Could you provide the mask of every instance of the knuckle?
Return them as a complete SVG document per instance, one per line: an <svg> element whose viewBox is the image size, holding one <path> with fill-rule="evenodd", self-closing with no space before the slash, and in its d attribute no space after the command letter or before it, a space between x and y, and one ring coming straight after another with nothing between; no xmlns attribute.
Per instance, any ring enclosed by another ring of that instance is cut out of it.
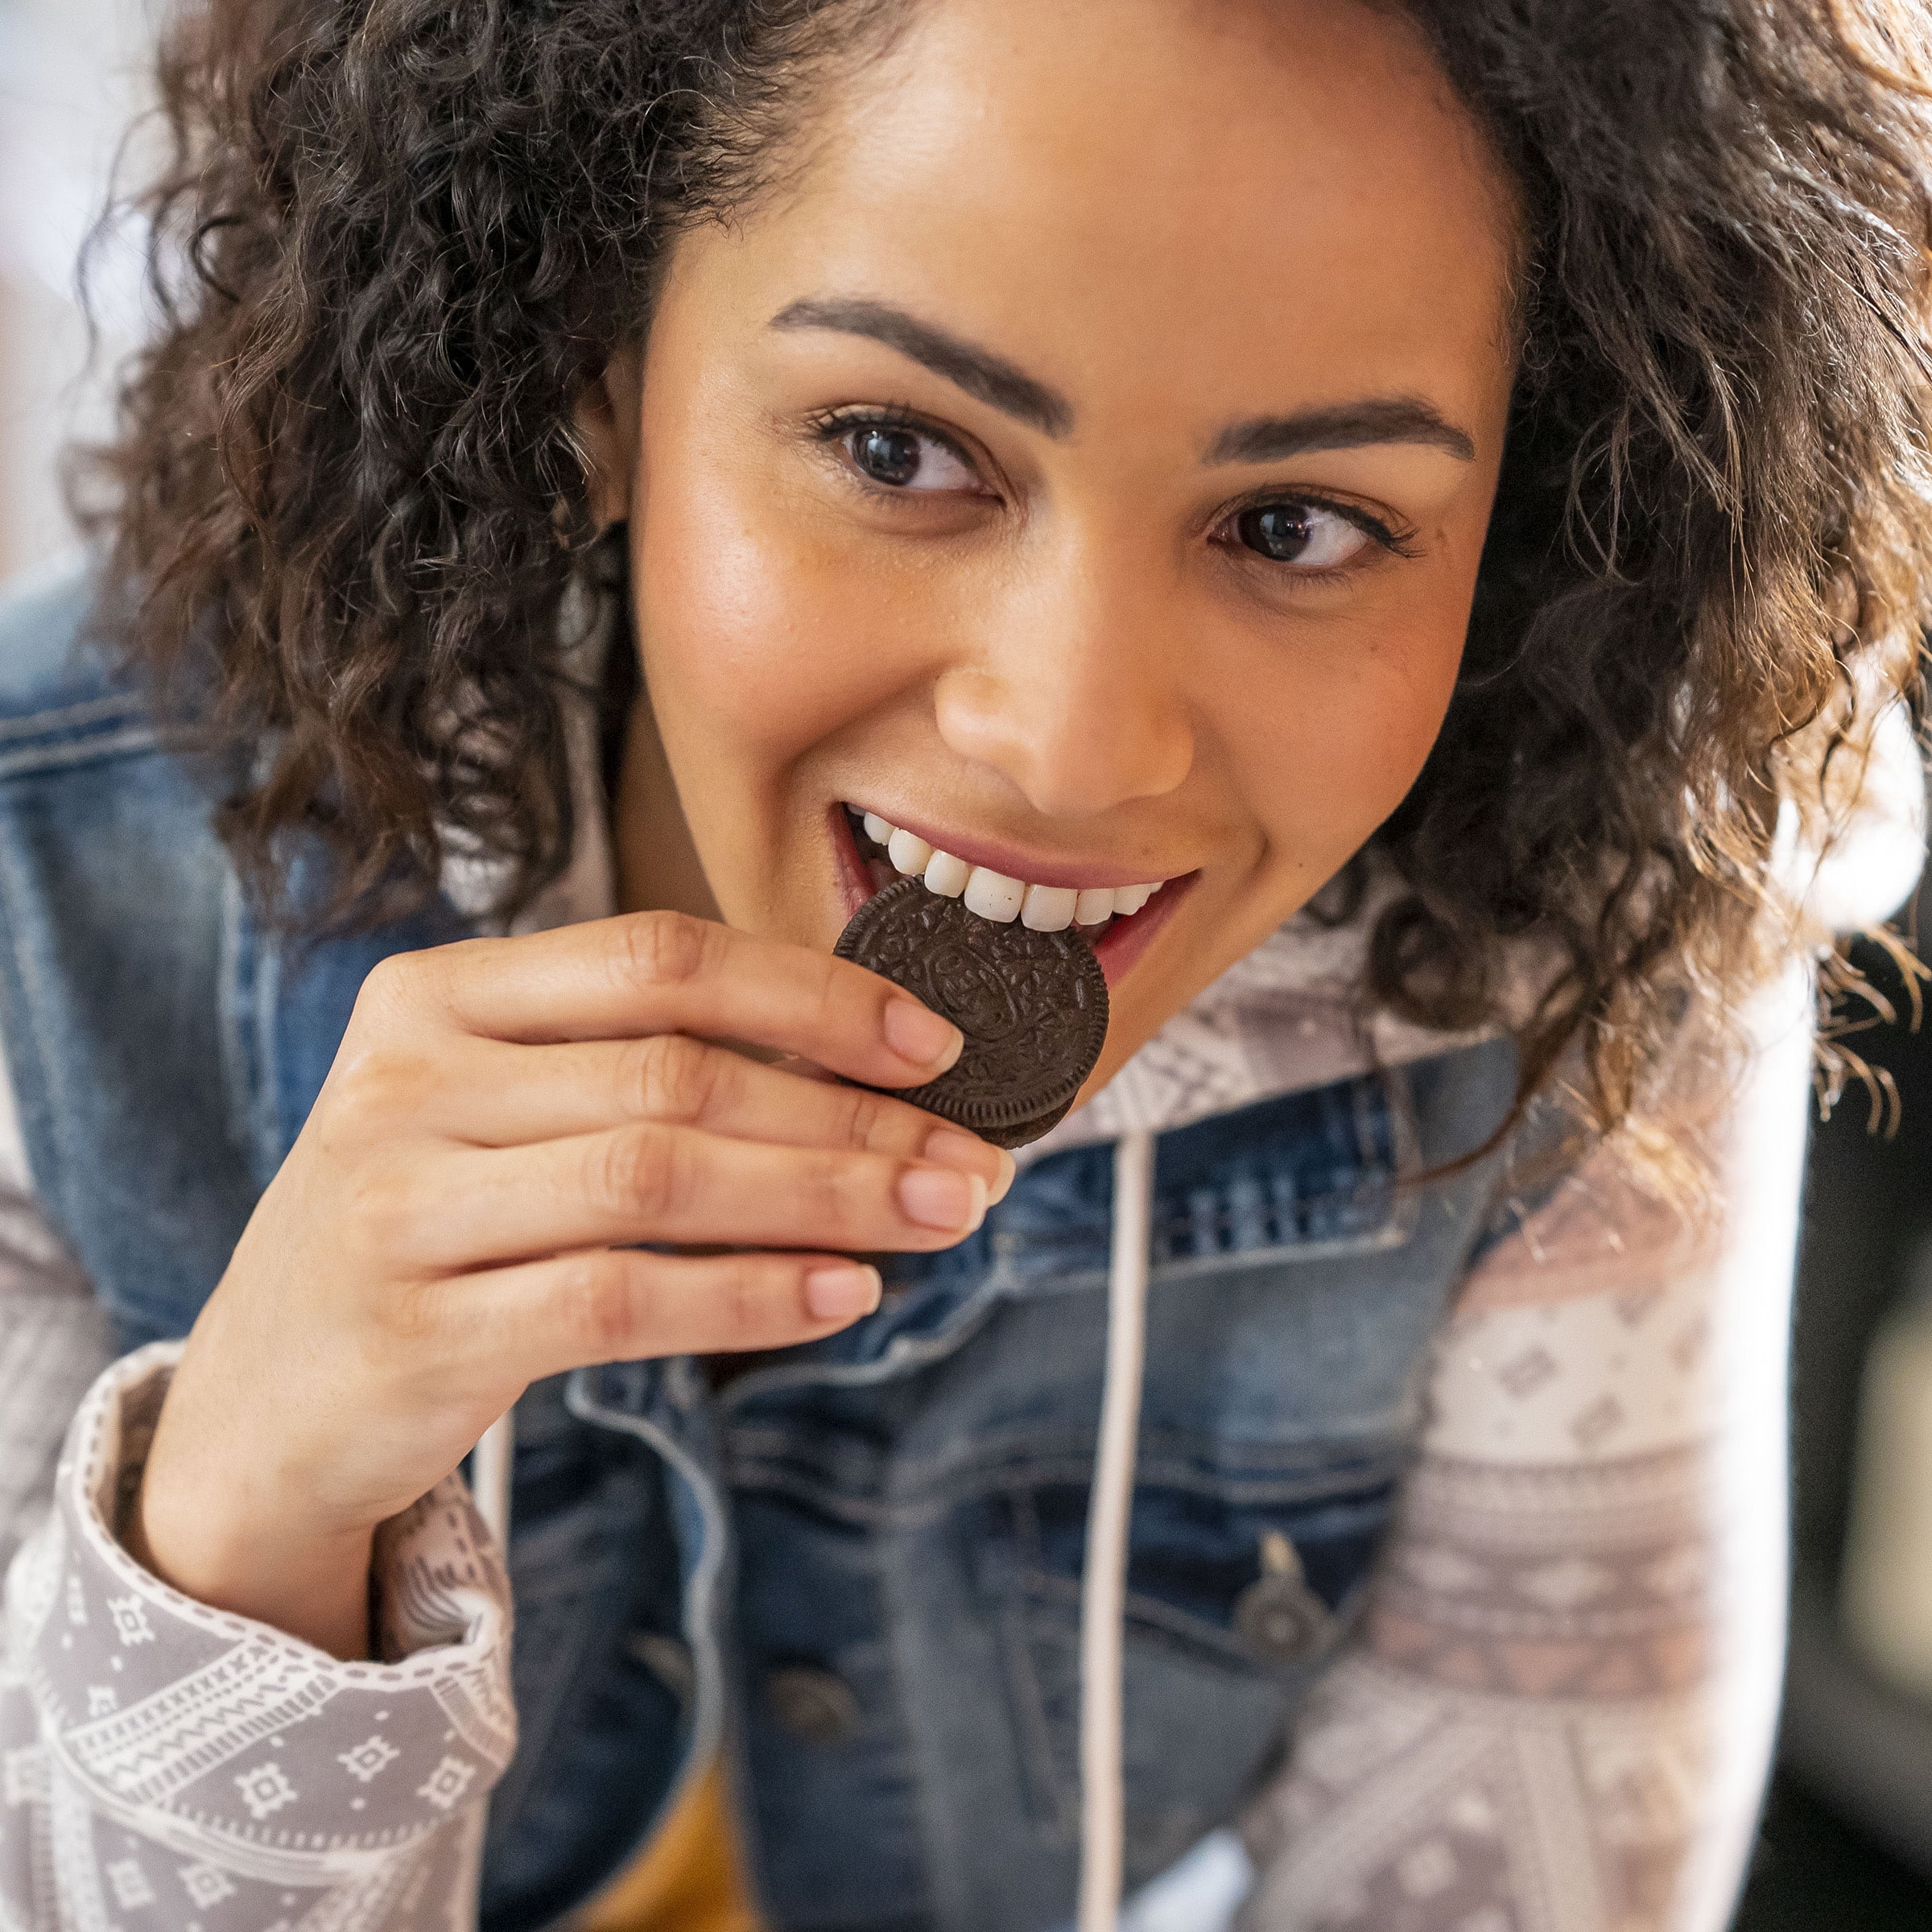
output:
<svg viewBox="0 0 1932 1932"><path fill-rule="evenodd" d="M419 1055L390 1049L374 1049L339 1064L332 1080L329 1113L332 1126L353 1141L362 1141L419 1113L434 1079L430 1063Z"/></svg>
<svg viewBox="0 0 1932 1932"><path fill-rule="evenodd" d="M415 1185L405 1166L386 1162L365 1166L353 1176L346 1190L344 1234L365 1257L394 1261L413 1248L418 1208Z"/></svg>
<svg viewBox="0 0 1932 1932"><path fill-rule="evenodd" d="M630 983L650 989L675 989L698 977L707 964L713 941L707 923L681 912L657 910L633 914L618 923L618 966Z"/></svg>
<svg viewBox="0 0 1932 1932"><path fill-rule="evenodd" d="M767 1339L770 1327L766 1270L749 1257L737 1257L727 1264L716 1303L723 1327L719 1343L726 1349L755 1346Z"/></svg>
<svg viewBox="0 0 1932 1932"><path fill-rule="evenodd" d="M855 1175L851 1161L826 1151L812 1154L807 1160L803 1179L806 1208L811 1224L836 1236L856 1226Z"/></svg>
<svg viewBox="0 0 1932 1932"><path fill-rule="evenodd" d="M411 1285L375 1298L371 1319L384 1352L413 1349L442 1338L448 1330L452 1298L447 1284L436 1282Z"/></svg>
<svg viewBox="0 0 1932 1932"><path fill-rule="evenodd" d="M865 1088L848 1086L835 1090L840 1095L844 1113L844 1137L848 1146L864 1150L873 1150L889 1145L893 1139L894 1107L885 1096Z"/></svg>
<svg viewBox="0 0 1932 1932"><path fill-rule="evenodd" d="M358 1010L365 1005L376 1013L390 1013L421 1003L440 971L431 952L407 952L390 955L378 961L365 976L357 1001Z"/></svg>
<svg viewBox="0 0 1932 1932"><path fill-rule="evenodd" d="M651 1036L635 1043L634 1063L624 1076L624 1084L638 1114L646 1120L688 1124L702 1118L709 1107L717 1080L717 1056L711 1048L689 1036L675 1033Z"/></svg>
<svg viewBox="0 0 1932 1932"><path fill-rule="evenodd" d="M566 1265L563 1291L571 1327L585 1347L602 1355L614 1356L625 1352L637 1335L648 1329L650 1300L646 1273L637 1265L638 1257L614 1249L573 1256Z"/></svg>
<svg viewBox="0 0 1932 1932"><path fill-rule="evenodd" d="M592 1185L601 1203L620 1213L639 1215L648 1220L667 1217L682 1201L686 1187L684 1162L676 1134L654 1123L611 1133L597 1158L599 1168Z"/></svg>
<svg viewBox="0 0 1932 1932"><path fill-rule="evenodd" d="M827 1025L869 1028L878 986L873 974L835 955L815 956L818 980L815 1001Z"/></svg>

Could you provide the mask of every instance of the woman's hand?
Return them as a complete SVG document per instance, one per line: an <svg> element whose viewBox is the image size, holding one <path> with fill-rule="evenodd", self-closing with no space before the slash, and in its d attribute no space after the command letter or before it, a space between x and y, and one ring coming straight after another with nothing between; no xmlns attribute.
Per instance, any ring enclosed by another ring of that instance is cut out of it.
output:
<svg viewBox="0 0 1932 1932"><path fill-rule="evenodd" d="M363 1654L372 1532L448 1474L531 1380L584 1364L680 1353L772 1348L823 1337L877 1306L879 1277L845 1253L943 1249L969 1233L1012 1174L1010 1157L901 1101L759 1063L713 1041L741 1040L874 1085L914 1086L943 1071L960 1051L957 1030L889 983L845 961L671 914L650 913L395 957L371 972L313 1112L192 1332L166 1401L148 1463L134 1546L154 1572L200 1600L261 1619L344 1656ZM692 1257L637 1251L640 1242L740 1250Z"/></svg>

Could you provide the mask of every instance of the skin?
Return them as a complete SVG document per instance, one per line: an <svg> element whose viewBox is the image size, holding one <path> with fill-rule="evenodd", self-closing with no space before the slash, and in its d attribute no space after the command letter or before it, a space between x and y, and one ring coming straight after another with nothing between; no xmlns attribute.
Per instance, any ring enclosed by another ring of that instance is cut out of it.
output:
<svg viewBox="0 0 1932 1932"><path fill-rule="evenodd" d="M952 1030L828 951L862 889L840 856L842 806L865 808L1022 878L1055 885L1171 881L1147 912L1103 943L1114 1016L1093 1087L1329 878L1404 796L1435 740L1455 678L1506 422L1513 213L1492 162L1400 16L1335 0L928 0L894 43L815 102L782 192L678 243L646 345L617 358L580 412L601 517L629 519L646 697L631 720L613 821L625 918L401 958L371 976L320 1103L192 1335L161 1418L134 1534L138 1554L192 1596L360 1654L372 1532L443 1476L531 1378L589 1360L783 1345L828 1333L876 1302L877 1278L834 1257L950 1245L1010 1179L1005 1158L898 1103L799 1076L815 1069L910 1086L952 1059ZM1243 510L1284 506L1307 547L1285 562L1244 543ZM675 1258L611 1248L646 1240L768 1251ZM910 483L866 473L881 447L911 459Z"/></svg>

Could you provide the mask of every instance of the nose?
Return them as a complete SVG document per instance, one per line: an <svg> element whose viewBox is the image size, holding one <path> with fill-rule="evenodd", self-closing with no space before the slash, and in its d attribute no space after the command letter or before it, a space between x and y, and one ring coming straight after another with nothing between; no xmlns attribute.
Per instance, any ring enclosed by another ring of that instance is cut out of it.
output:
<svg viewBox="0 0 1932 1932"><path fill-rule="evenodd" d="M936 683L935 703L939 736L955 753L997 770L1043 817L1076 820L1179 790L1195 758L1195 729L1187 700L1179 616L1155 584L1067 555L1042 576L1026 573L991 604Z"/></svg>

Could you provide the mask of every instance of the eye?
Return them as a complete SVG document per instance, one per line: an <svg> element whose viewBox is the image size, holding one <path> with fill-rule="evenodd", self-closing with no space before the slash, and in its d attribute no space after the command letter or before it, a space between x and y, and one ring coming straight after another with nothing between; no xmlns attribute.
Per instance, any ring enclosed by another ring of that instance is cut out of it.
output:
<svg viewBox="0 0 1932 1932"><path fill-rule="evenodd" d="M1241 545L1271 562L1294 565L1310 572L1338 567L1348 562L1373 540L1368 532L1334 508L1307 500L1286 499L1254 505L1239 513L1233 523L1233 535Z"/></svg>
<svg viewBox="0 0 1932 1932"><path fill-rule="evenodd" d="M871 423L848 428L841 440L848 461L868 481L893 489L912 492L980 490L980 480L960 454L937 437L906 425Z"/></svg>

